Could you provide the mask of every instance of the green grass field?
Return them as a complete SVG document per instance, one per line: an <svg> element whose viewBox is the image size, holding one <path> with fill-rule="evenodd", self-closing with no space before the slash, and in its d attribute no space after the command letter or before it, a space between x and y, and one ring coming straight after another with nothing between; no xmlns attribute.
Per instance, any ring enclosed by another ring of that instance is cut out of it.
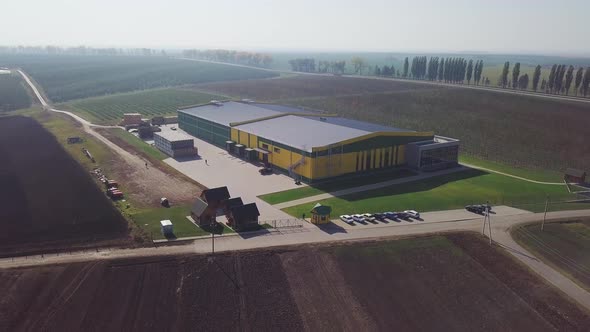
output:
<svg viewBox="0 0 590 332"><path fill-rule="evenodd" d="M149 118L160 115L176 115L177 108L184 106L205 103L217 99L223 99L222 96L198 92L193 90L166 88L168 89L156 89L91 98L73 101L65 104L61 104L57 107L63 107L79 115L93 123L97 124L116 125L122 120L124 113L139 113Z"/></svg>
<svg viewBox="0 0 590 332"><path fill-rule="evenodd" d="M548 170L536 170L525 168L512 166L496 162L484 160L471 156L461 155L459 159L461 163L469 164L475 166L489 169L537 181L561 183L563 182L563 174L559 172Z"/></svg>
<svg viewBox="0 0 590 332"><path fill-rule="evenodd" d="M479 204L488 201L494 205L506 204L534 211L542 211L547 194L553 201L573 198L567 191L564 186L542 185L528 182L496 174L482 172L475 169L439 177L359 193L341 197L336 197L319 201L319 203L331 206L333 210L332 216L357 213L395 211L413 209L422 212L463 208L466 204ZM293 216L300 216L304 213L308 214L315 202L287 208L283 210Z"/></svg>
<svg viewBox="0 0 590 332"><path fill-rule="evenodd" d="M12 111L17 109L28 108L31 104L31 99L26 90L20 77L15 74L0 74L0 112Z"/></svg>
<svg viewBox="0 0 590 332"><path fill-rule="evenodd" d="M575 281L586 290L590 290L590 220L579 221L552 223L546 223L542 232L539 224L526 225L513 230L512 234L517 241L537 256L567 275Z"/></svg>
<svg viewBox="0 0 590 332"><path fill-rule="evenodd" d="M270 204L276 204L325 193L354 187L386 181L409 176L416 174L412 171L399 169L395 169L379 173L355 177L348 177L308 186L259 196L263 200Z"/></svg>
<svg viewBox="0 0 590 332"><path fill-rule="evenodd" d="M41 85L46 95L54 102L62 102L70 100L148 89L220 81L276 77L278 74L263 70L210 63L190 61L158 56L151 57L121 56L78 56L18 55L0 55L0 66L15 67L20 67L35 79L37 83Z"/></svg>
<svg viewBox="0 0 590 332"><path fill-rule="evenodd" d="M162 235L160 221L163 220L172 220L174 230L174 234L177 238L186 237L209 235L212 233L211 232L195 225L188 220L186 216L190 215L191 206L174 206L176 207L164 208L165 207L141 211L137 213L131 214L131 218L138 226L142 228L154 239L162 239L166 238ZM215 231L216 234L233 233L234 231L227 227L224 226Z"/></svg>

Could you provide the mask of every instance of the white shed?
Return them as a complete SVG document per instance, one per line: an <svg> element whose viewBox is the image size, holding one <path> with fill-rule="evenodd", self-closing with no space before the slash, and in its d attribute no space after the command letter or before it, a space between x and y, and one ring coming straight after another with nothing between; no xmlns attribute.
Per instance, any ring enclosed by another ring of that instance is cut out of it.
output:
<svg viewBox="0 0 590 332"><path fill-rule="evenodd" d="M167 235L173 235L173 225L171 221L169 220L162 220L160 221L162 234L166 236Z"/></svg>

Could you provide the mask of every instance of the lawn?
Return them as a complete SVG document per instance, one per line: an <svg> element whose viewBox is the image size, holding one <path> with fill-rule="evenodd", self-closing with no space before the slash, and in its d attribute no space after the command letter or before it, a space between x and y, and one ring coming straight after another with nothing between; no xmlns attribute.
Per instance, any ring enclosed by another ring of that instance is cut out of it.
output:
<svg viewBox="0 0 590 332"><path fill-rule="evenodd" d="M485 160L471 156L465 155L461 155L459 159L460 163L473 165L473 166L485 168L521 177L532 180L544 182L548 182L563 183L563 173L549 170L533 169L512 166L496 162Z"/></svg>
<svg viewBox="0 0 590 332"><path fill-rule="evenodd" d="M15 74L0 74L0 112L4 112L29 107L31 104L31 99L27 92L19 75Z"/></svg>
<svg viewBox="0 0 590 332"><path fill-rule="evenodd" d="M351 176L303 187L259 196L263 200L270 204L277 204L324 193L376 183L415 175L415 173L409 170L401 169L393 169L382 172L360 176Z"/></svg>
<svg viewBox="0 0 590 332"><path fill-rule="evenodd" d="M262 70L211 63L181 60L162 56L85 56L63 55L20 55L0 55L0 66L19 67L33 77L42 87L46 95L54 102L62 102L70 100L106 95L123 92L217 81L238 80L274 77L278 74Z"/></svg>
<svg viewBox="0 0 590 332"><path fill-rule="evenodd" d="M343 214L352 214L356 213L394 211L413 209L421 212L454 209L461 208L468 204L479 204L488 201L494 205L507 204L534 211L543 211L546 195L550 195L553 201L573 198L563 186L543 185L528 182L496 174L482 172L475 169L420 181L412 182L354 194L322 200L318 203L331 206L333 218ZM316 202L294 206L283 210L293 216L299 216L308 212Z"/></svg>
<svg viewBox="0 0 590 332"><path fill-rule="evenodd" d="M65 108L96 124L115 125L121 122L124 113L139 113L147 118L151 118L155 116L164 116L177 115L177 108L184 106L204 103L214 100L224 99L223 96L182 89L166 88L168 89L157 89L117 94L99 97L77 100L64 104L58 105L58 108Z"/></svg>
<svg viewBox="0 0 590 332"><path fill-rule="evenodd" d="M108 136L109 140L113 141L120 146L129 145L135 150L145 155L151 159L162 160L170 157L168 156L153 146L147 143L136 136L124 130L120 129L112 128L114 129L105 129L101 131L101 133L108 132ZM121 140L123 144L119 144L117 140Z"/></svg>
<svg viewBox="0 0 590 332"><path fill-rule="evenodd" d="M552 266L563 272L585 289L590 291L590 220L577 220L568 222L546 223L542 232L539 224L526 225L519 227L512 231L513 237L521 244L537 256L541 258Z"/></svg>
<svg viewBox="0 0 590 332"><path fill-rule="evenodd" d="M166 238L162 235L160 221L163 220L172 220L174 230L174 234L177 238L197 236L210 235L210 231L200 228L189 221L186 216L190 215L191 206L186 205L167 208L162 207L143 211L131 214L131 219L148 234L155 239L162 239ZM233 233L234 231L227 227L224 226L216 229L215 234Z"/></svg>

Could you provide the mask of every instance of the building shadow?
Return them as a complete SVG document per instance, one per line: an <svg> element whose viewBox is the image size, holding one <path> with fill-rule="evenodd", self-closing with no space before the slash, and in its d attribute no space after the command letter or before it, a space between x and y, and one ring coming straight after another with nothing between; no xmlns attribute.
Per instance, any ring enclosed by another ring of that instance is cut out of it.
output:
<svg viewBox="0 0 590 332"><path fill-rule="evenodd" d="M337 224L330 222L330 223L318 225L317 226L319 229L330 235L341 233L347 233L346 229Z"/></svg>
<svg viewBox="0 0 590 332"><path fill-rule="evenodd" d="M184 162L188 162L193 161L202 160L202 157L198 155L194 156L178 157L172 158L176 161L181 163Z"/></svg>
<svg viewBox="0 0 590 332"><path fill-rule="evenodd" d="M259 228L237 232L237 233L240 237L244 239L248 239L263 236L267 236L272 234L272 232L265 228L261 227L259 227Z"/></svg>

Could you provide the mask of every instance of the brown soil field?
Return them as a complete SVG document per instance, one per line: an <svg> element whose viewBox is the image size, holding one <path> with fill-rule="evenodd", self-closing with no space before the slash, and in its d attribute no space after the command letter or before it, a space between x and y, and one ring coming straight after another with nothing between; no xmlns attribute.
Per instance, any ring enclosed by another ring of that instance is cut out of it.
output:
<svg viewBox="0 0 590 332"><path fill-rule="evenodd" d="M106 163L110 165L109 169L119 182L123 183L127 191L128 198L137 206L143 208L149 208L160 207L160 198L165 197L177 205L188 204L192 204L197 197L205 187L162 161L155 158L139 150L112 133L109 129L99 128L93 129L116 145L133 155L138 157L142 160L137 162L124 158L112 152L110 160ZM144 165L144 161L149 161L150 167L146 169Z"/></svg>
<svg viewBox="0 0 590 332"><path fill-rule="evenodd" d="M224 82L196 85L196 89L207 91L213 91L234 97L249 98L260 101L268 101L314 97L339 96L353 94L361 94L391 92L395 91L399 92L406 91L425 90L432 89L432 86L395 81L329 76L293 76L295 77L252 80L247 80L232 82Z"/></svg>
<svg viewBox="0 0 590 332"><path fill-rule="evenodd" d="M350 331L383 330L524 331L584 331L590 324L590 316L536 276L499 248L490 246L478 235L460 233L400 240L296 247L257 251L226 253L206 256L158 257L129 259L28 268L0 270L0 330L12 331L35 330L183 330L201 331L224 330L346 330Z"/></svg>
<svg viewBox="0 0 590 332"><path fill-rule="evenodd" d="M569 167L585 169L590 165L590 144L586 141L590 112L590 104L493 92L402 82L340 77L302 77L209 84L202 87L212 92L219 91L236 97L269 100L326 111L345 117L419 131L433 131L437 134L460 139L462 153L514 166L562 171Z"/></svg>
<svg viewBox="0 0 590 332"><path fill-rule="evenodd" d="M5 203L0 210L0 225L2 229L0 236L0 247L3 255L20 250L32 250L36 248L101 240L108 241L125 237L127 233L127 222L94 183L88 173L67 153L50 133L32 118L16 116L0 118L0 154L2 158L0 165L0 201Z"/></svg>

